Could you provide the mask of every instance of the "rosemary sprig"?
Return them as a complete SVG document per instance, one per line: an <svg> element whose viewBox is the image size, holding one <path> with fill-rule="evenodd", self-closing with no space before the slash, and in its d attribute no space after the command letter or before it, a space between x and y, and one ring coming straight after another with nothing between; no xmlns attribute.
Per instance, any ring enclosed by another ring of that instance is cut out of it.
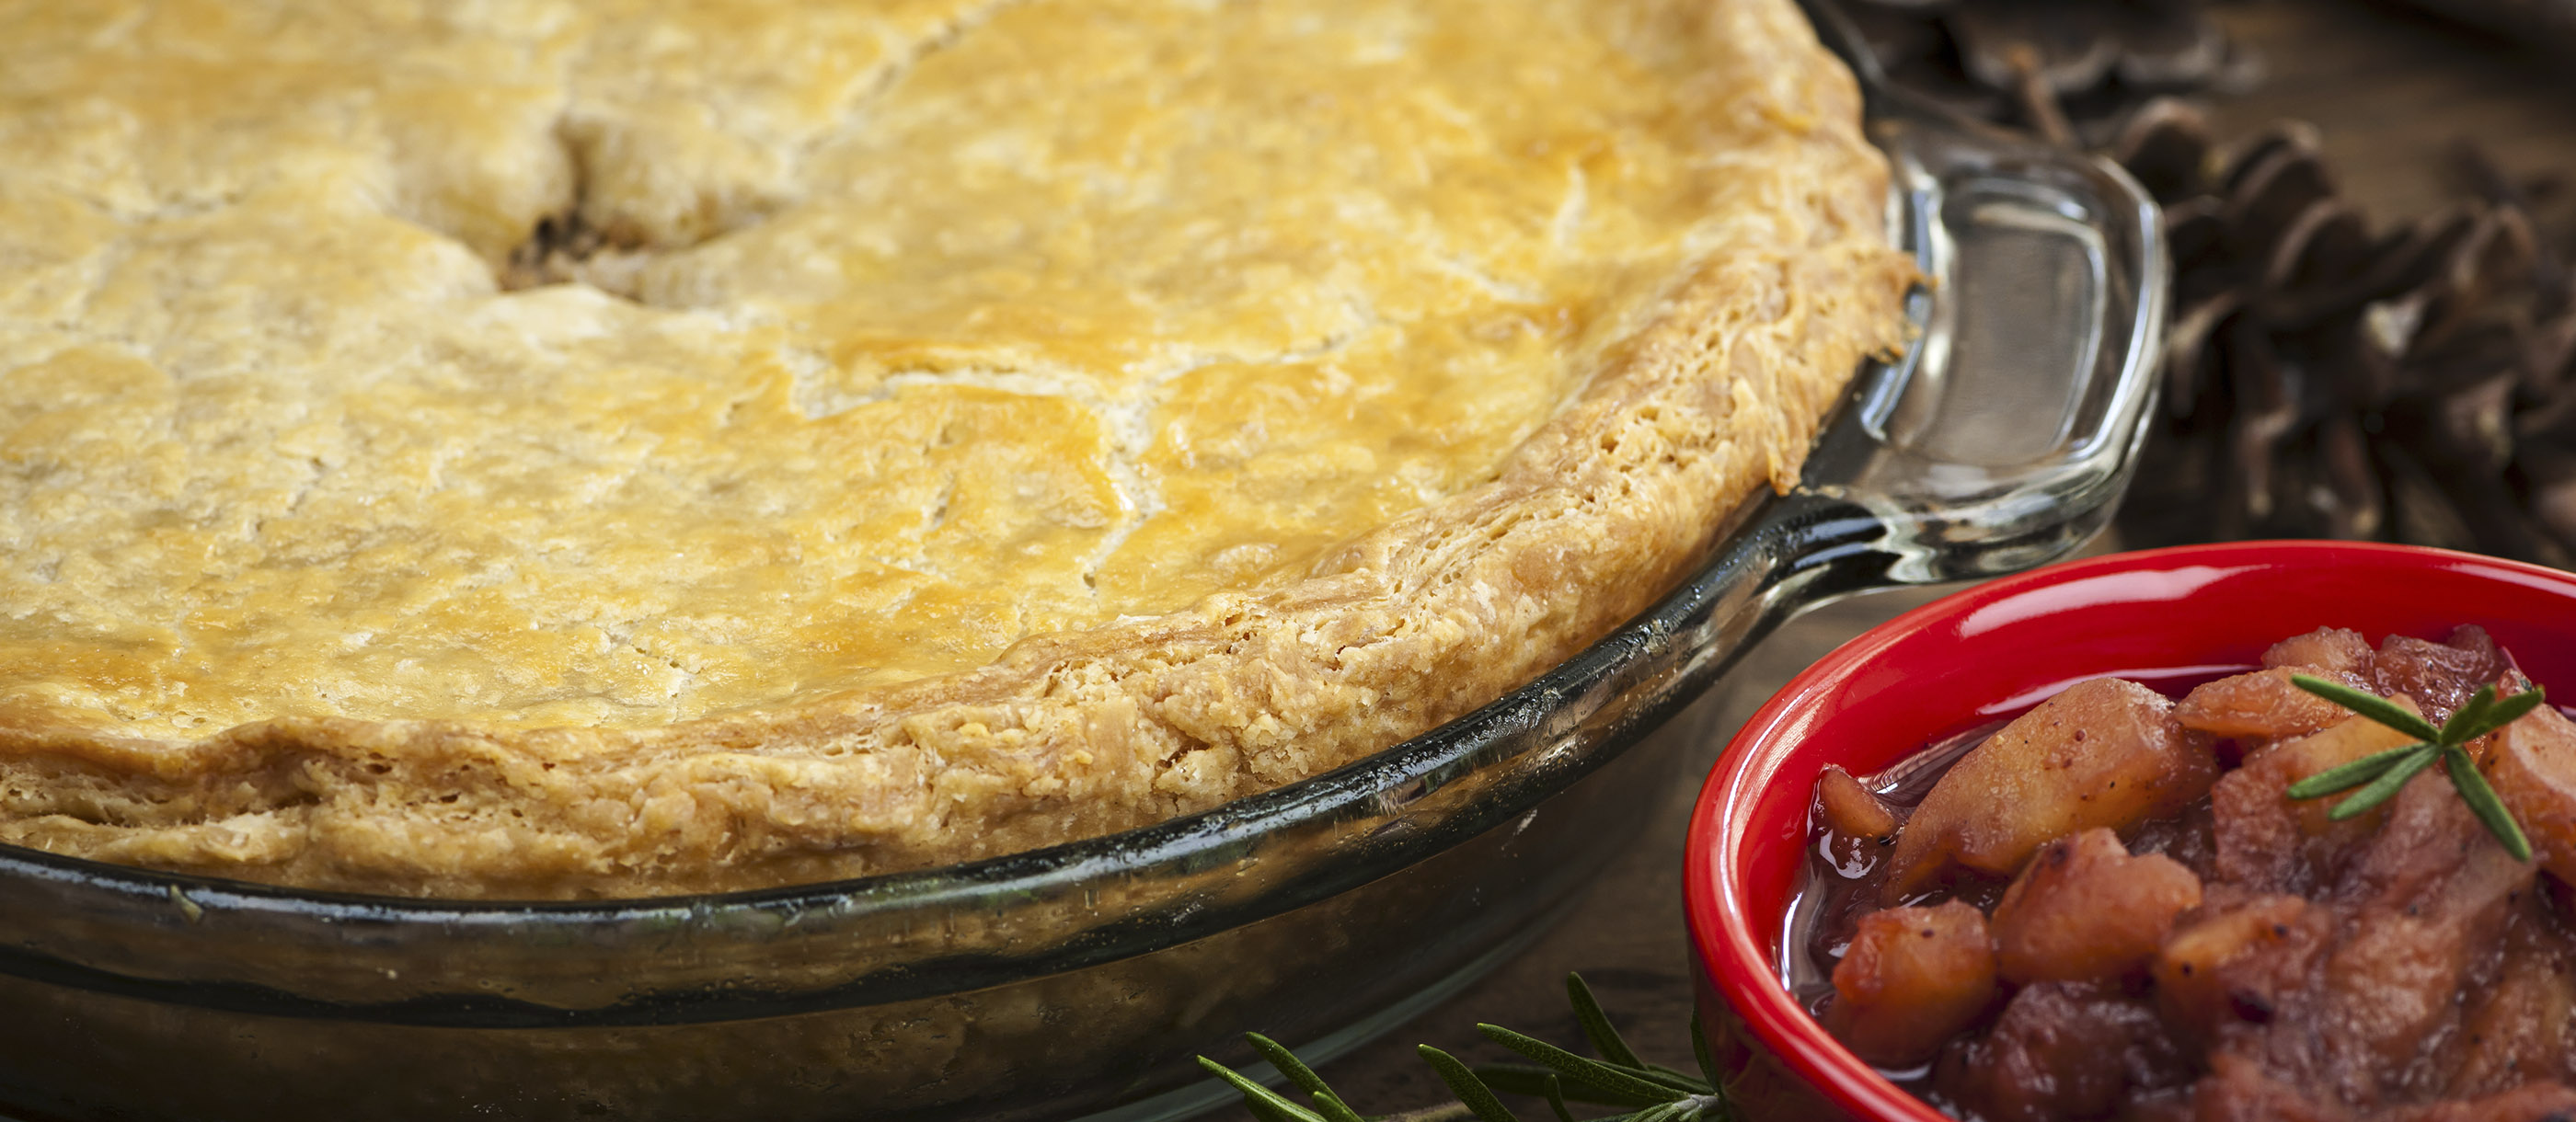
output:
<svg viewBox="0 0 2576 1122"><path fill-rule="evenodd" d="M2291 681L2300 689L2340 705L2364 717L2415 738L2417 742L2328 769L2288 786L2285 793L2292 799L2315 799L2357 787L2362 789L2336 805L2327 817L2338 822L2371 810L2395 795L2409 780L2439 760L2456 791L2490 833L2519 861L2530 862L2532 853L2527 836L2467 754L2466 744L2505 726L2541 704L2545 692L2538 687L2499 701L2494 685L2483 686L2440 727L2386 699L2327 680L2305 675L2293 675Z"/></svg>
<svg viewBox="0 0 2576 1122"><path fill-rule="evenodd" d="M1240 1091L1247 1109L1262 1122L1521 1122L1500 1098L1501 1092L1544 1098L1557 1122L1574 1122L1569 1100L1630 1108L1591 1122L1730 1122L1733 1115L1696 1015L1691 1022L1692 1043L1700 1074L1694 1075L1644 1061L1620 1036L1578 974L1567 975L1568 996L1589 1043L1600 1059L1588 1058L1498 1026L1479 1023L1479 1032L1535 1064L1471 1067L1444 1051L1425 1045L1416 1050L1457 1099L1453 1104L1397 1115L1366 1117L1357 1114L1290 1050L1259 1034L1247 1034L1246 1040L1313 1104L1306 1106L1204 1056L1198 1057L1199 1064Z"/></svg>

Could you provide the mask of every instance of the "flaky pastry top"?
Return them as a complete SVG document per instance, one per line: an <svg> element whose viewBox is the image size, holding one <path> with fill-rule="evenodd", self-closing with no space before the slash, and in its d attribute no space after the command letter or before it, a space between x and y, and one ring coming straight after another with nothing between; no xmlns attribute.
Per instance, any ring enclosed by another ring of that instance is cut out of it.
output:
<svg viewBox="0 0 2576 1122"><path fill-rule="evenodd" d="M1784 0L993 0L111 2L0 8L0 840L112 860L306 885L462 896L650 894L851 875L951 861L1147 823L1336 766L1452 717L1560 659L1646 603L1755 485L1787 486L1815 424L1860 356L1891 345L1906 271L1879 232L1885 172L1858 135L1853 88Z"/></svg>

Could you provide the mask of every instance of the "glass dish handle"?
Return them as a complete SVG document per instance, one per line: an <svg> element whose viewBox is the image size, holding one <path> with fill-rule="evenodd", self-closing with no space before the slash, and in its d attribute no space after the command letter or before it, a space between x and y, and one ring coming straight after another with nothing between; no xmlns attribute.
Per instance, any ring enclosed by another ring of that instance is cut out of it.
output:
<svg viewBox="0 0 2576 1122"><path fill-rule="evenodd" d="M2029 568L2068 556L2108 522L2133 468L2152 404L2165 312L2167 266L2158 212L2141 188L2115 165L1977 125L1884 91L1876 93L1872 127L1894 170L1893 221L1927 278L1908 307L1918 338L1902 358L1864 372L1850 404L1858 423L1833 425L1811 456L1803 484L1764 520L1771 572L1756 628L1827 598L1877 588L1978 578Z"/></svg>

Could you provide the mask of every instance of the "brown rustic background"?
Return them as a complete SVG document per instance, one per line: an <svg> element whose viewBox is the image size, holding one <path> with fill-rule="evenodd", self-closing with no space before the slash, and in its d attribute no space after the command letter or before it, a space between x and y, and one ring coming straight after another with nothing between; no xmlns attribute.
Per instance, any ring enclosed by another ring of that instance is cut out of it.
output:
<svg viewBox="0 0 2576 1122"><path fill-rule="evenodd" d="M2463 137L2482 145L2506 171L2520 175L2553 172L2576 179L2576 59L2447 24L2405 6L2356 0L2257 0L2220 6L2215 13L2233 37L2260 57L2264 81L2250 93L2212 99L2213 123L2222 142L2251 134L2279 118L2298 118L2322 127L2327 161L2340 173L2343 192L2366 209L2374 227L2433 210L2460 195L2448 152ZM1670 791L1639 850L1612 868L1570 919L1468 992L1320 1071L1358 1110L1375 1115L1445 1102L1445 1091L1411 1051L1415 1044L1430 1043L1474 1060L1501 1059L1472 1029L1477 1021L1495 1022L1568 1044L1580 1039L1563 999L1562 975L1579 969L1621 1026L1648 1057L1688 1068L1686 1027L1691 998L1679 889L1682 836L1691 784ZM1722 710L1713 727L1733 729L1788 678L1843 640L1933 594L1908 592L1861 598L1815 611L1769 639L1704 703ZM1703 770L1723 744L1696 745Z"/></svg>

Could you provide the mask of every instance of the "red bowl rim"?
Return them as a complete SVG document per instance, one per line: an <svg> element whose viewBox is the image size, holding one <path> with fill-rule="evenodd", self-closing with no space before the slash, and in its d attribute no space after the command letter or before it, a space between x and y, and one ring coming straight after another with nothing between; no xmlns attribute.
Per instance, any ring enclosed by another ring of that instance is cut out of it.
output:
<svg viewBox="0 0 2576 1122"><path fill-rule="evenodd" d="M1948 1122L1948 1117L1901 1089L1832 1039L1779 982L1765 932L1756 931L1743 905L1744 808L1773 780L1783 761L1773 749L1796 736L1798 722L1787 720L1882 655L1902 638L1932 625L1970 615L1997 603L2068 582L2123 573L2170 570L2188 566L2312 568L2350 563L2469 572L2526 585L2551 585L2576 595L2576 575L2542 566L2429 547L2347 542L2290 540L2232 542L2117 553L2055 565L1979 585L1913 609L1847 642L1792 679L1743 725L1711 772L1698 797L1686 839L1684 895L1693 953L1709 986L1743 1023L1757 1045L1776 1055L1792 1074L1859 1119Z"/></svg>

